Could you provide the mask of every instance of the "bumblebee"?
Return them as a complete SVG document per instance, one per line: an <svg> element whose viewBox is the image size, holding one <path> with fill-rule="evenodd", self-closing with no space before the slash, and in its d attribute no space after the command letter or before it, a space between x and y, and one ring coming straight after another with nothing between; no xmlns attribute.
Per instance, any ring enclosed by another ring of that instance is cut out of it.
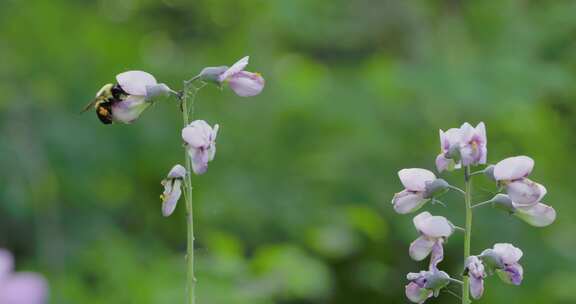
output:
<svg viewBox="0 0 576 304"><path fill-rule="evenodd" d="M99 90L94 99L87 105L84 108L81 112L85 112L93 107L96 111L97 116L103 124L111 124L113 121L112 109L112 105L119 102L125 100L128 95L118 84L106 84Z"/></svg>

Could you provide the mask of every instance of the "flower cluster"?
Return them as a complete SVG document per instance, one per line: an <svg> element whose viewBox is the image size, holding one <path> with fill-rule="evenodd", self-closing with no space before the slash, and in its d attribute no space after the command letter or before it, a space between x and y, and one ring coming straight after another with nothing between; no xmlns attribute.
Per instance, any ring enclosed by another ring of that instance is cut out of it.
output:
<svg viewBox="0 0 576 304"><path fill-rule="evenodd" d="M468 299L468 293L474 299L478 299L484 294L484 279L495 272L504 282L519 286L523 277L523 267L518 263L523 254L521 250L510 244L504 243L495 244L493 248L485 250L480 255L470 255L470 238L472 210L477 207L488 205L504 210L533 226L542 227L552 224L556 217L556 211L551 207L541 202L547 191L544 186L528 178L534 167L534 160L526 156L519 156L507 158L494 165L490 165L479 171L471 173L471 166L485 165L487 161L487 138L485 125L481 122L475 127L466 122L459 128L451 128L446 131L440 130L440 144L441 152L436 158L436 168L440 173L465 168L465 183L471 183L472 176L483 173L497 183L498 188L506 193L497 193L491 200L473 205L470 201L471 194L468 186L465 191L448 183L429 170L418 168L402 169L397 173L404 189L394 195L392 201L393 209L400 214L408 214L418 211L429 201L435 202L439 196L452 189L465 195L467 224L465 228L457 227L444 217L433 215L425 210L413 218L414 225L420 236L410 244L409 255L414 261L421 261L430 256L428 270L409 274L406 295L409 300L415 303L424 303L428 298L438 295L438 291L452 282L459 282L468 288L462 295L463 299ZM444 258L444 245L455 230L465 231L465 248L463 266L463 282L452 278L446 273L438 269L438 265Z"/></svg>
<svg viewBox="0 0 576 304"><path fill-rule="evenodd" d="M48 285L44 278L39 274L28 272L13 272L14 264L14 259L11 253L4 249L0 249L0 303L5 304L43 304L47 302L48 294Z"/></svg>

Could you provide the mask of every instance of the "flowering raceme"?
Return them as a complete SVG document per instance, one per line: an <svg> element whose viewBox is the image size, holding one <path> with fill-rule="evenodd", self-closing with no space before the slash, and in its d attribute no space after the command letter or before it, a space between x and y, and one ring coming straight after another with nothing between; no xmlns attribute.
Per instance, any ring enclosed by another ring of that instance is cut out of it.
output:
<svg viewBox="0 0 576 304"><path fill-rule="evenodd" d="M13 273L14 261L13 256L7 251L3 249L0 249L0 304L43 304L47 302L48 290L48 285L44 278L39 274L27 272Z"/></svg>
<svg viewBox="0 0 576 304"><path fill-rule="evenodd" d="M493 274L497 274L504 282L518 286L523 281L524 269L519 263L523 253L519 248L507 243L496 243L492 249L485 250L479 255L470 255L473 210L478 207L490 205L506 211L533 226L542 227L552 224L556 217L556 210L540 201L546 194L545 187L527 178L534 166L534 161L526 156L510 157L476 172L471 171L472 166L487 164L487 137L485 124L481 122L475 127L468 123L462 124L460 128L451 128L446 131L440 130L441 152L436 158L435 163L439 172L464 168L464 189L451 185L428 170L415 168L399 170L398 175L405 190L395 194L392 200L394 210L401 214L411 213L423 207L428 200L438 201L438 197L450 190L455 190L464 196L465 208L465 228L454 226L446 217L433 215L425 210L412 219L420 236L410 244L409 255L413 260L422 261L430 255L429 270L418 273L409 273L407 277L406 296L412 303L423 303L450 283L459 283L462 288L461 304L470 304L470 297L474 300L480 299L484 293L484 279ZM457 229L464 232L464 258L462 264L463 279L460 281L439 270L438 265L444 258L444 243ZM506 193L498 193L490 200L472 204L472 179L476 176L486 176L497 182L499 191L505 190ZM431 280L438 282L433 284Z"/></svg>
<svg viewBox="0 0 576 304"><path fill-rule="evenodd" d="M446 131L440 130L441 153L436 157L436 165L439 172L459 168L463 166L477 165L486 163L487 153L487 140L484 122L480 122L475 128L468 123L464 123L460 128L452 128Z"/></svg>
<svg viewBox="0 0 576 304"><path fill-rule="evenodd" d="M212 128L203 120L196 120L191 123L182 130L182 139L183 139L188 153L192 163L193 172L198 175L205 173L208 167L208 162L214 159L216 151L216 139L219 128L218 123Z"/></svg>

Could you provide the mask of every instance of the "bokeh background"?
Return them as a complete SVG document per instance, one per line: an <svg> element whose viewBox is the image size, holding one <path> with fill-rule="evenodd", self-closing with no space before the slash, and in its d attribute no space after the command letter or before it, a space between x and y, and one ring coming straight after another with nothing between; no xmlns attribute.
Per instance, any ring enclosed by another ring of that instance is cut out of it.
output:
<svg viewBox="0 0 576 304"><path fill-rule="evenodd" d="M301 0L279 1L253 0L219 1L153 0L1 0L0 9L0 246L16 253L18 270L41 271L50 281L52 303L182 303L184 298L186 231L183 202L169 219L160 214L160 181L173 164L184 161L180 135L181 117L175 100L160 100L132 125L101 125L93 113L77 114L99 88L124 70L143 69L175 88L206 66L229 65L244 55L252 55L249 70L262 72L268 83L261 96L246 99L210 86L202 90L197 101L195 117L221 124L216 158L204 176L194 177L199 303L221 304L320 303L404 303L405 273L426 268L426 263L413 262L407 255L408 245L417 235L408 216L395 215L389 201L401 187L395 172L404 167L434 168L433 161L439 150L438 128L458 127L463 121L487 123L490 162L494 163L507 156L526 154L537 160L533 178L549 187L546 202L558 209L558 222L545 229L534 228L488 207L476 212L472 250L477 253L497 242L511 242L524 250L525 281L521 287L504 286L495 276L488 280L486 296L478 303L576 303L576 264L574 158L576 151L576 1L485 0L481 1ZM455 224L463 223L463 204L457 193L442 197L449 207L429 205L424 209L449 217ZM456 235L450 238L442 268L454 275L461 271L462 236ZM495 193L495 185L478 177L473 201L482 201ZM462 184L462 171L443 176L458 186ZM458 303L449 294L428 303Z"/></svg>

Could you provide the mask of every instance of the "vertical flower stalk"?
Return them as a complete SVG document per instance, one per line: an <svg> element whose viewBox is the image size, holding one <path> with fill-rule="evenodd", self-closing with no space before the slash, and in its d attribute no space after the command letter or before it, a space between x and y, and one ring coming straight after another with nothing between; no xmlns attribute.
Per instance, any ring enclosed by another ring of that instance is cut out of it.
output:
<svg viewBox="0 0 576 304"><path fill-rule="evenodd" d="M193 211L192 188L191 176L192 168L191 161L186 148L184 150L186 171L187 173L184 179L185 188L184 193L186 209L187 225L187 253L186 257L187 265L187 303L191 304L195 304L195 295L196 279L194 273L194 230ZM188 126L190 122L190 116L193 116L194 103L198 89L194 87L191 81L185 81L183 91L180 97L182 107L183 123L184 128ZM188 105L189 96L191 96L190 101L190 105ZM191 111L189 112L188 106L190 106Z"/></svg>
<svg viewBox="0 0 576 304"><path fill-rule="evenodd" d="M471 193L472 189L470 169L470 166L466 166L464 170L465 184L465 206L466 210L465 223L464 248L464 262L469 258L471 250L471 241L472 219ZM469 276L465 276L463 279L462 292L462 304L467 304L471 303L469 297L469 289L470 283Z"/></svg>

